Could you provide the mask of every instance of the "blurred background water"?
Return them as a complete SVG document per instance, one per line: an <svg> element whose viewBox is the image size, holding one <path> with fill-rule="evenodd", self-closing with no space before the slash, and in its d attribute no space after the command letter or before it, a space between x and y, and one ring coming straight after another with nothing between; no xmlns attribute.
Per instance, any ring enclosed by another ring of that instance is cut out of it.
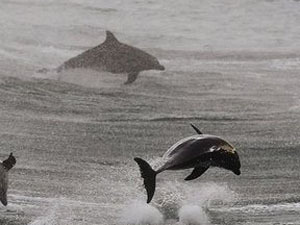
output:
<svg viewBox="0 0 300 225"><path fill-rule="evenodd" d="M2 0L0 6L0 131L1 155L3 159L11 152L15 153L18 161L16 167L10 172L9 204L7 208L1 207L0 224L60 225L69 224L210 224L263 224L267 225L300 224L299 166L300 100L300 55L299 2L287 0L252 1L178 0L153 1L43 0ZM231 173L220 169L210 169L200 178L192 182L182 181L189 171L166 172L158 176L158 187L152 204L148 206L137 166L132 159L136 156L143 157L155 164L159 162L159 157L175 142L195 132L188 126L191 122L197 125L203 132L222 136L236 146L242 165L242 175L238 177ZM54 73L40 74L35 71L42 68L55 68L67 59L101 43L105 38L105 30L111 30L120 41L140 48L156 56L167 69L163 72L150 71L141 73L136 82L131 85L123 86L126 76L78 69L64 72L60 75Z"/></svg>

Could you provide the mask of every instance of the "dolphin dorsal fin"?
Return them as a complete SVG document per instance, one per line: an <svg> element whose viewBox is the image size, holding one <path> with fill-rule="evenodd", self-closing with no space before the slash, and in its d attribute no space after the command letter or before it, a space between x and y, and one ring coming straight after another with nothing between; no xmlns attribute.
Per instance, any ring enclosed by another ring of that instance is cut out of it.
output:
<svg viewBox="0 0 300 225"><path fill-rule="evenodd" d="M199 134L203 134L198 128L191 123L192 124L190 124L195 131Z"/></svg>
<svg viewBox="0 0 300 225"><path fill-rule="evenodd" d="M108 43L113 43L117 42L118 43L119 42L116 38L112 32L108 31L106 31L106 37L105 42Z"/></svg>

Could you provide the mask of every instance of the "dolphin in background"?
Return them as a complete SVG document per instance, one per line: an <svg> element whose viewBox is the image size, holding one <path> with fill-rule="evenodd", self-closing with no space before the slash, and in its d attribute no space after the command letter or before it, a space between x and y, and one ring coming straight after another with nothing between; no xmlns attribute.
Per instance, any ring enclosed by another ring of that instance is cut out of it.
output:
<svg viewBox="0 0 300 225"><path fill-rule="evenodd" d="M101 44L82 53L68 60L56 69L56 72L60 72L64 70L78 68L87 68L92 69L98 71L104 71L116 74L121 73L126 73L128 76L127 81L123 84L131 84L137 79L138 75L141 71L152 70L163 70L165 69L154 56L151 55L140 49L119 42L112 32L106 30L106 37L105 41ZM47 72L47 69L42 69L37 72Z"/></svg>
<svg viewBox="0 0 300 225"><path fill-rule="evenodd" d="M191 174L186 177L185 180L193 180L199 177L208 170L209 167L220 167L232 171L235 175L240 175L240 168L241 166L238 154L233 146L222 138L212 135L204 134L192 124L191 125L198 134L182 139L169 148L163 156L164 164L155 171L146 161L140 158L134 158L140 169L141 175L144 180L144 184L147 194L147 203L150 203L154 195L156 183L156 175L166 170L180 170L193 168Z"/></svg>
<svg viewBox="0 0 300 225"><path fill-rule="evenodd" d="M10 153L9 157L1 163L0 164L0 199L1 203L5 206L7 205L7 198L8 180L8 171L16 164L16 160L12 153Z"/></svg>

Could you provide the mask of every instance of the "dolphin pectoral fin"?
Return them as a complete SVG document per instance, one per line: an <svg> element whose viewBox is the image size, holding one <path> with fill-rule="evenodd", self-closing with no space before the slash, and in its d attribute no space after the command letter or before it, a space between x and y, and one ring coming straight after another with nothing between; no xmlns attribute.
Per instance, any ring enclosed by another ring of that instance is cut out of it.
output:
<svg viewBox="0 0 300 225"><path fill-rule="evenodd" d="M209 167L209 166L205 167L195 167L191 174L184 179L184 180L188 181L186 180L193 180L201 176Z"/></svg>
<svg viewBox="0 0 300 225"><path fill-rule="evenodd" d="M5 207L7 204L7 182L3 182L5 183L1 185L0 190L0 201Z"/></svg>
<svg viewBox="0 0 300 225"><path fill-rule="evenodd" d="M8 202L7 204L7 197L5 193L5 196L1 196L0 200L3 205L6 206L7 206Z"/></svg>
<svg viewBox="0 0 300 225"><path fill-rule="evenodd" d="M199 134L203 134L196 126L191 123L192 124L190 124L195 131Z"/></svg>
<svg viewBox="0 0 300 225"><path fill-rule="evenodd" d="M128 73L128 78L127 81L123 84L130 84L134 82L137 78L138 74L138 72L132 72Z"/></svg>

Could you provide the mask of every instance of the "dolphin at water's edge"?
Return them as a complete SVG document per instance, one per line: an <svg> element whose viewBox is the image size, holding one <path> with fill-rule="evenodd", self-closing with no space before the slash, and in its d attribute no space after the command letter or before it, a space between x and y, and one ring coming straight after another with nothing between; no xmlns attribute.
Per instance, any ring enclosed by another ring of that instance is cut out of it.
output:
<svg viewBox="0 0 300 225"><path fill-rule="evenodd" d="M187 180L192 180L201 176L210 166L219 167L229 170L238 175L240 175L240 168L241 166L238 154L233 146L222 138L212 135L204 134L192 124L191 125L198 134L193 136L182 139L169 148L163 157L165 163L155 171L151 167L146 161L140 158L133 158L139 166L142 178L144 179L144 184L147 194L147 203L150 203L154 195L156 183L156 175L166 170L178 170L194 168L191 174L184 179Z"/></svg>
<svg viewBox="0 0 300 225"><path fill-rule="evenodd" d="M1 203L5 206L7 205L7 198L8 180L8 171L16 164L16 160L12 153L10 153L9 157L1 163L0 164L0 199Z"/></svg>
<svg viewBox="0 0 300 225"><path fill-rule="evenodd" d="M101 44L82 53L70 59L65 62L54 71L59 72L67 69L82 68L87 68L99 71L104 71L114 73L127 73L128 77L125 84L129 84L134 82L137 78L138 74L142 71L151 70L164 70L165 68L159 62L157 58L144 51L132 46L119 42L112 32L106 30L106 37L105 41ZM37 72L45 72L50 71L47 69L42 69Z"/></svg>

